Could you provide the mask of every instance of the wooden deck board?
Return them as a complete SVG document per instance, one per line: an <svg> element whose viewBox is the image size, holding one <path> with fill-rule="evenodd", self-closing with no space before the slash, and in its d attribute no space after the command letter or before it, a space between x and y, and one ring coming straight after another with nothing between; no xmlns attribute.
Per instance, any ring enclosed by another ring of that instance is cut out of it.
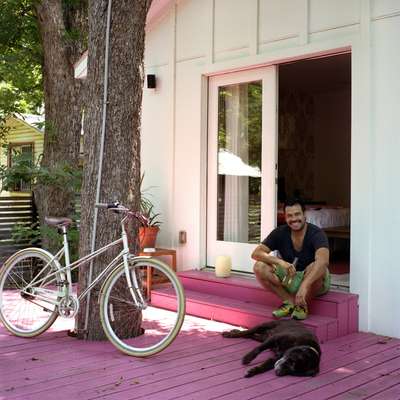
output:
<svg viewBox="0 0 400 400"><path fill-rule="evenodd" d="M0 326L0 399L40 400L53 399L106 399L110 400L129 399L164 400L171 399L213 399L240 400L257 398L264 399L356 399L391 400L400 399L400 340L387 338L365 333L354 333L328 342L322 345L323 354L320 374L315 378L276 377L272 371L249 379L243 377L247 367L241 365L240 358L256 344L252 341L241 339L223 339L219 332L231 326L187 316L182 332L174 343L161 354L145 359L132 358L121 354L108 342L84 342L66 336L66 323L60 323L52 330L35 339L22 339L11 336ZM267 353L259 356L258 362L267 357Z"/></svg>
<svg viewBox="0 0 400 400"><path fill-rule="evenodd" d="M270 373L248 379L233 382L229 385L221 384L211 387L204 381L204 387L190 397L190 399L211 399L215 398L222 399L250 399L259 397L263 399L272 399L297 398L298 395L311 390L313 385L318 385L317 381L321 381L328 371L332 370L332 368L339 368L354 359L356 352L353 353L354 348L345 345L343 349L338 342L336 350L334 344L329 350L327 346L323 346L323 357L321 363L321 372L316 378L301 378L287 377L277 378L274 374ZM364 358L369 352L381 352L381 347L370 350L372 343L376 343L376 338L372 341L362 341L362 348L358 357ZM165 400L171 397L165 397L166 393L163 392ZM346 351L350 352L346 355Z"/></svg>

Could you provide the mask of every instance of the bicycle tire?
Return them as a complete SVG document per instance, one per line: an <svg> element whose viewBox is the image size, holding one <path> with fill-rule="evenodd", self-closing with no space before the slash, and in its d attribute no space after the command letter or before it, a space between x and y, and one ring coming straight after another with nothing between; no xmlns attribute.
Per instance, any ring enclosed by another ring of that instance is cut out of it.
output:
<svg viewBox="0 0 400 400"><path fill-rule="evenodd" d="M146 299L149 303L147 309L140 312L135 305L131 295L120 298L122 284L126 289L127 282L123 263L116 268L107 279L100 295L100 312L101 322L106 335L113 345L125 354L138 357L146 357L157 353L169 346L179 333L185 314L185 297L182 285L174 272L162 261L150 258L142 261L139 256L128 262L130 274L135 273L140 281L144 278L143 271L148 271L148 266L157 272L160 279L159 287L168 293L169 311L162 310L155 303L153 294L152 300ZM133 319L141 313L141 320L140 327ZM142 287L143 296L147 298L147 288ZM136 329L136 333L145 332L133 338L132 332ZM122 324L123 332L117 331ZM167 282L162 282L162 278L166 278Z"/></svg>
<svg viewBox="0 0 400 400"><path fill-rule="evenodd" d="M58 316L58 306L37 297L35 290L45 290L48 297L51 301L58 302L60 298L58 295L58 285L61 279L61 275L57 274L52 278L46 279L38 285L34 285L30 288L26 289L34 280L59 270L59 264L55 261L51 262L52 256L49 252L38 248L28 248L17 252L8 258L1 269L0 276L0 320L8 331L17 336L24 337L34 337L46 331L54 322Z"/></svg>

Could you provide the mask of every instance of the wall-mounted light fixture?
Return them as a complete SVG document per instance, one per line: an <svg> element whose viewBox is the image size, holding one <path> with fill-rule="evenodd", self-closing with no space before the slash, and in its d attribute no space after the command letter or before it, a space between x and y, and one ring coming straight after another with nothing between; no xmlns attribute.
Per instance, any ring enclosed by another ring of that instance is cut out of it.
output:
<svg viewBox="0 0 400 400"><path fill-rule="evenodd" d="M147 84L147 88L151 89L155 89L156 87L156 76L153 74L149 74L146 76Z"/></svg>

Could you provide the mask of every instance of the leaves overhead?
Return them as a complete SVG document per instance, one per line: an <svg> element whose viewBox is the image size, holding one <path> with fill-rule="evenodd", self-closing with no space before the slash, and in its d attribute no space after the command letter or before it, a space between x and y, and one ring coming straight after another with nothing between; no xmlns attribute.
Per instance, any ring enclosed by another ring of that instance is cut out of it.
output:
<svg viewBox="0 0 400 400"><path fill-rule="evenodd" d="M41 69L42 61L42 53L37 22L33 7L33 0L0 0L0 40L0 114L5 115L20 112L37 112L43 102L42 77Z"/></svg>
<svg viewBox="0 0 400 400"><path fill-rule="evenodd" d="M42 71L43 59L43 53L37 17L34 6L39 0L0 0L0 115L8 115L16 113L38 113L43 104L43 75ZM78 51L82 52L87 47L86 12L79 14L79 10L86 8L86 0L63 0L64 21L65 25L64 37L66 45L80 44ZM83 20L77 24L78 15ZM83 29L77 29L77 25Z"/></svg>

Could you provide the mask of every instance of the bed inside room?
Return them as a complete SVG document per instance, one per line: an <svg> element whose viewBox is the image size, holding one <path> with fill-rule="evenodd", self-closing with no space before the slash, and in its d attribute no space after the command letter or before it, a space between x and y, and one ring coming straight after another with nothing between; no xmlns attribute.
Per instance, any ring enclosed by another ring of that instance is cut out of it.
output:
<svg viewBox="0 0 400 400"><path fill-rule="evenodd" d="M306 220L324 229L330 241L330 271L332 275L332 284L334 288L348 290L350 269L350 212L351 122L351 54L342 54L333 56L293 62L279 66L279 122L278 145L278 202L277 225L284 223L283 210L283 203L287 197L299 197L306 203Z"/></svg>

